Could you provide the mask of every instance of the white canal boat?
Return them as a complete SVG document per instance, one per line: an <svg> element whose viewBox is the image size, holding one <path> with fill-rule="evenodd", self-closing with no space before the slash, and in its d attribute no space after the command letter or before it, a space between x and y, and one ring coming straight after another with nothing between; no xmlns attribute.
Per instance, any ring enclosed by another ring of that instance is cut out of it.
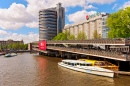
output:
<svg viewBox="0 0 130 86"><path fill-rule="evenodd" d="M3 56L7 57L11 57L16 56L18 55L15 53L8 53Z"/></svg>
<svg viewBox="0 0 130 86"><path fill-rule="evenodd" d="M65 59L67 60L62 60L62 62L58 62L58 66L59 65L63 67L78 71L91 74L99 75L109 77L114 77L114 71L103 68L98 67L96 66L92 66L92 63L91 62L87 62L78 60L69 60Z"/></svg>

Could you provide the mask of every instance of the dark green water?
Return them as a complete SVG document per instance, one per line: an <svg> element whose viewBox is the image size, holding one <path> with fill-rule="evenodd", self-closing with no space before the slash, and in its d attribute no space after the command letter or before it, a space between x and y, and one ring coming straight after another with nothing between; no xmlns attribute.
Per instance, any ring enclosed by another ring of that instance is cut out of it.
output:
<svg viewBox="0 0 130 86"><path fill-rule="evenodd" d="M78 72L61 67L56 64L60 61L62 60L59 58L51 57L39 56L38 54L34 54L24 53L23 54L19 54L19 55L14 57L6 58L4 56L0 56L0 86L130 86L130 76L121 76L120 74L118 78L111 78L99 76Z"/></svg>

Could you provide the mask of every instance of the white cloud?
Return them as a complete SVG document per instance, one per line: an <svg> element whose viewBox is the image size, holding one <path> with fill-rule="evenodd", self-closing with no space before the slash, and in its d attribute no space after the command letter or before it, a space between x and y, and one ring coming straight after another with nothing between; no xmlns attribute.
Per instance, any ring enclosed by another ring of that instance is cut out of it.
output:
<svg viewBox="0 0 130 86"><path fill-rule="evenodd" d="M86 20L86 15L90 15L96 13L96 11L92 11L88 12L85 10L81 10L83 11L78 11L73 14L69 14L68 16L68 20L71 22L75 22L73 23L79 22L85 20Z"/></svg>
<svg viewBox="0 0 130 86"><path fill-rule="evenodd" d="M37 27L38 29L38 13L40 9L45 9L51 7L55 7L57 3L61 2L63 7L67 8L71 7L75 7L78 6L82 7L86 9L91 9L95 8L93 9L97 8L90 4L90 3L107 4L108 2L108 4L113 2L116 0L25 0L27 1L27 5L26 7L22 4L12 3L9 8L5 9L0 8L0 28L5 29L18 29L24 26L26 26L31 28L35 28Z"/></svg>
<svg viewBox="0 0 130 86"><path fill-rule="evenodd" d="M126 2L119 8L123 8L123 9L127 7L130 7L130 1Z"/></svg>
<svg viewBox="0 0 130 86"><path fill-rule="evenodd" d="M37 23L39 22L30 22L32 23L27 23L26 26L32 28L37 28L39 24Z"/></svg>
<svg viewBox="0 0 130 86"><path fill-rule="evenodd" d="M65 24L65 26L69 26L71 24Z"/></svg>
<svg viewBox="0 0 130 86"><path fill-rule="evenodd" d="M11 39L17 41L21 41L22 40L25 42L23 43L28 43L32 42L40 40L39 39L39 35L32 32L30 32L30 33L26 35L24 34L20 34L8 32L8 34L6 31L2 30L0 30L0 36L4 36L5 37L0 38L0 40L6 40Z"/></svg>
<svg viewBox="0 0 130 86"><path fill-rule="evenodd" d="M0 36L8 35L7 34L7 32L3 30L0 30Z"/></svg>
<svg viewBox="0 0 130 86"><path fill-rule="evenodd" d="M84 9L98 9L92 5L86 5L85 4Z"/></svg>
<svg viewBox="0 0 130 86"><path fill-rule="evenodd" d="M85 4L85 0L26 0L28 3L27 8L27 12L30 13L32 14L30 15L36 16L34 17L38 18L38 12L40 9L44 9L52 7L56 7L56 4L60 2L61 4L62 2L62 6L65 7L73 7L78 6L83 7Z"/></svg>
<svg viewBox="0 0 130 86"><path fill-rule="evenodd" d="M113 11L116 7L117 9L118 4L114 4L114 6L112 7Z"/></svg>
<svg viewBox="0 0 130 86"><path fill-rule="evenodd" d="M29 22L35 21L35 18L32 16L27 12L26 11L26 7L24 5L20 4L13 3L8 9L0 9L0 27L3 29L17 29L22 27L27 23L31 23Z"/></svg>
<svg viewBox="0 0 130 86"><path fill-rule="evenodd" d="M117 0L85 0L89 3L93 3L102 4L110 4L116 1Z"/></svg>
<svg viewBox="0 0 130 86"><path fill-rule="evenodd" d="M0 20L0 27L7 30L8 29L9 30L10 29L14 29L14 30L22 27L23 25L24 27L24 23L20 23L12 22L4 21Z"/></svg>
<svg viewBox="0 0 130 86"><path fill-rule="evenodd" d="M6 9L1 9L0 7L0 28L7 30L8 29L18 29L24 26L26 26L32 28L38 28L38 13L40 9L45 9L51 7L55 7L57 3L61 2L62 4L63 2L63 6L68 7L83 6L85 4L85 0L79 1L81 0L26 0L28 4L27 3L27 7L26 7L22 4L11 3L13 4L11 5L10 6L10 7Z"/></svg>

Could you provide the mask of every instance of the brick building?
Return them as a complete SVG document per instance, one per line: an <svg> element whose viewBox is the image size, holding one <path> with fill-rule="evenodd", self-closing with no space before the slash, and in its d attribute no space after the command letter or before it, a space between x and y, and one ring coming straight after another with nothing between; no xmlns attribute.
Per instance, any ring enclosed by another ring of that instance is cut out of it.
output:
<svg viewBox="0 0 130 86"><path fill-rule="evenodd" d="M4 40L0 40L0 51L7 50L8 49L8 45L11 44L17 44L15 43L20 44L24 44L23 40L19 41L15 41L10 39L6 41Z"/></svg>

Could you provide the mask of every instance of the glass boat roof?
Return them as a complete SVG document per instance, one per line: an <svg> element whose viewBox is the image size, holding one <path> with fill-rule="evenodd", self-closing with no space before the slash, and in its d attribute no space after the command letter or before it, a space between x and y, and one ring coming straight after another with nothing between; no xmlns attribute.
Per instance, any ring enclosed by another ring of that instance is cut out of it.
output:
<svg viewBox="0 0 130 86"><path fill-rule="evenodd" d="M91 62L87 62L78 60L73 60L65 59L67 60L62 60L62 62L74 63L78 63L87 64L93 64Z"/></svg>

